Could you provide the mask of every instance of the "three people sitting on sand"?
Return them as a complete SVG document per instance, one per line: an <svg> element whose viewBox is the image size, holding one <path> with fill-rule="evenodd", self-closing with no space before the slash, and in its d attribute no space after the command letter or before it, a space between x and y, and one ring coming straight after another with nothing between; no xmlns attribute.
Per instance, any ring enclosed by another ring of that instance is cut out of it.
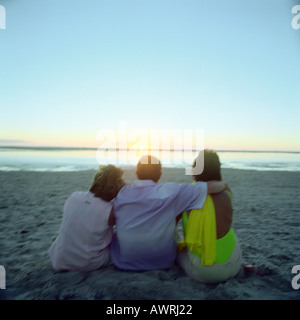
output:
<svg viewBox="0 0 300 320"><path fill-rule="evenodd" d="M111 261L118 269L140 271L170 268L174 262L177 254L177 262L191 278L204 282L220 282L237 274L241 265L241 255L238 242L231 227L232 215L231 196L225 182L221 181L220 168L217 155L213 152L206 150L204 156L204 170L202 174L194 176L196 183L190 184L180 184L171 182L158 185L162 173L160 161L152 156L145 156L140 159L136 169L137 180L131 185L126 185L122 177L124 171L111 165L100 167L94 178L93 184L88 192L75 192L67 200L64 206L63 218L59 234L49 250L49 254L53 269L57 271L68 270L91 271L107 265L109 261L109 246ZM176 219L181 218L184 232L178 244L178 255L175 236L176 228ZM116 232L112 231L115 222ZM207 258L208 248L210 253Z"/></svg>

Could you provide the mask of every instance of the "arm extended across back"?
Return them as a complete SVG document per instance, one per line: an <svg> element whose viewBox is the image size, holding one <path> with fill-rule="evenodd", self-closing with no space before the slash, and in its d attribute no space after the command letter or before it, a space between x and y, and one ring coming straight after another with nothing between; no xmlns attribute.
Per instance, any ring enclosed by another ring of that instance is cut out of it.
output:
<svg viewBox="0 0 300 320"><path fill-rule="evenodd" d="M207 194L213 194L218 193L226 189L229 189L227 183L223 181L208 181L207 184ZM183 211L176 217L176 224L181 219ZM199 208L202 208L202 206L199 206Z"/></svg>

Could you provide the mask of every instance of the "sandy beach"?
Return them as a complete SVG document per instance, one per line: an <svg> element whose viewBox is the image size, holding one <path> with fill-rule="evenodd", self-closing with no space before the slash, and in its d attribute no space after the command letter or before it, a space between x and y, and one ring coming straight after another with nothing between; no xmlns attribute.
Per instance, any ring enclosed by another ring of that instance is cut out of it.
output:
<svg viewBox="0 0 300 320"><path fill-rule="evenodd" d="M65 172L0 172L0 264L6 268L6 290L0 290L0 298L11 300L52 299L115 300L162 300L239 299L272 299L300 299L300 290L294 290L291 284L292 279L295 275L291 274L292 267L300 264L299 236L300 232L300 195L299 190L300 172L251 171L230 169L222 169L223 177L231 187L234 197L234 219L233 226L241 244L244 263L264 264L272 270L272 275L262 277L252 276L245 278L234 278L217 285L207 285L191 281L175 263L172 269L143 272L120 272L112 266L89 273L77 272L54 273L51 268L47 252L58 233L62 216L62 209L64 202L71 192L88 190L95 171ZM191 183L191 177L184 175L184 170L165 168L160 183L171 181L182 183ZM135 179L135 169L125 171L125 179L129 183Z"/></svg>

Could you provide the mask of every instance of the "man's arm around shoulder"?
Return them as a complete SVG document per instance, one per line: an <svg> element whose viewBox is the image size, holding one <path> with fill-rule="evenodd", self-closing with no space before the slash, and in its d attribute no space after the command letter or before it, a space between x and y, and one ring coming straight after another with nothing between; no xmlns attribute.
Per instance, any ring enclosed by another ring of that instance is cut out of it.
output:
<svg viewBox="0 0 300 320"><path fill-rule="evenodd" d="M211 194L214 193L218 193L226 189L227 187L227 183L223 181L208 181L207 184L207 193Z"/></svg>

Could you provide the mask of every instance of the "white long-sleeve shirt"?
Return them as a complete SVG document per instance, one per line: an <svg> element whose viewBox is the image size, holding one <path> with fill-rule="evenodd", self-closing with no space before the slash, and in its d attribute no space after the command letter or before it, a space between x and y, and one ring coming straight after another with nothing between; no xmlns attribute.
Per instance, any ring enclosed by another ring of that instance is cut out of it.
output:
<svg viewBox="0 0 300 320"><path fill-rule="evenodd" d="M109 246L112 240L113 230L108 224L109 215L112 208L112 204L94 196L92 192L73 192L66 201L64 207L63 217L58 236L50 248L48 252L53 269L57 271L67 270L78 271L91 271L100 267L104 264L109 261Z"/></svg>

